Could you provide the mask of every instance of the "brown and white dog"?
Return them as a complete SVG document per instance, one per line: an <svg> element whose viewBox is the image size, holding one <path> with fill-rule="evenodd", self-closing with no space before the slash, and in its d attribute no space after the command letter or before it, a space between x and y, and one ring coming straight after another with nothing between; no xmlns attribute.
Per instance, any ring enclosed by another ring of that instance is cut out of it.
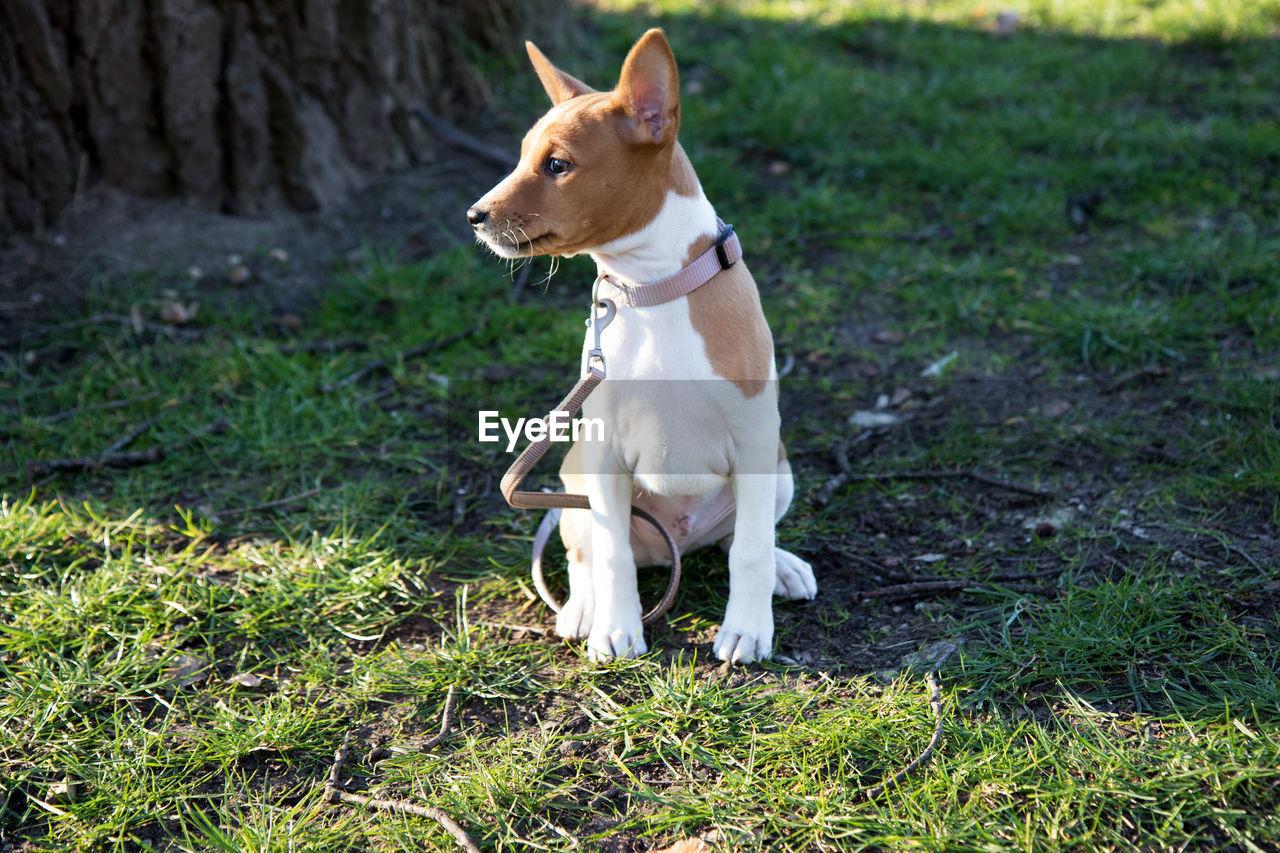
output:
<svg viewBox="0 0 1280 853"><path fill-rule="evenodd" d="M589 253L596 262L603 283L620 297L616 316L600 337L609 375L582 407L584 417L603 420L609 430L606 440L574 443L559 472L568 492L588 495L591 509L566 509L559 524L569 563L570 594L557 619L558 634L569 639L586 638L592 659L636 656L645 652L635 566L670 563L666 545L645 525L632 522L632 502L658 518L685 551L718 542L729 549L730 595L713 651L724 661L760 660L771 656L774 630L771 595L813 599L817 586L809 563L775 546L775 525L789 506L793 492L792 473L782 448L772 339L753 279L743 262L721 262L709 279L689 292L652 305L630 303L627 293L676 275L715 246L725 233L676 137L680 121L677 62L661 30L647 32L628 53L615 91L598 92L552 65L532 43L526 44L532 63L554 106L524 137L518 167L467 211L478 239L503 258ZM593 341L590 332L582 354L585 371Z"/></svg>

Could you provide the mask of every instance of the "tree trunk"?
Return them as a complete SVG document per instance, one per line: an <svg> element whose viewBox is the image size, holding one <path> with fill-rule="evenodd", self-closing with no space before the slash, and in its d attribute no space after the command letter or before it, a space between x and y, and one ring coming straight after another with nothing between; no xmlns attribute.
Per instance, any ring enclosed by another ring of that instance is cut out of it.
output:
<svg viewBox="0 0 1280 853"><path fill-rule="evenodd" d="M429 141L409 119L415 106L448 114L483 101L487 90L467 59L517 48L531 23L562 17L562 4L549 0L0 0L0 244L8 231L38 230L90 183L100 180L138 195L185 198L228 213L255 213L283 207L310 211L337 199L360 184L364 173L407 165Z"/></svg>

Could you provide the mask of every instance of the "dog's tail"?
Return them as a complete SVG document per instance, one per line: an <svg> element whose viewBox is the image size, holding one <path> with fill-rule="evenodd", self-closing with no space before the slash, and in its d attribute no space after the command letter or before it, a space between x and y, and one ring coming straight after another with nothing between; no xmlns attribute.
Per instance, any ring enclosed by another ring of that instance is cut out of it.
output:
<svg viewBox="0 0 1280 853"><path fill-rule="evenodd" d="M532 578L539 596L558 613L559 609L543 578L542 565L542 555L562 512L561 508L552 508L545 513L534 537L532 547L531 570Z"/></svg>

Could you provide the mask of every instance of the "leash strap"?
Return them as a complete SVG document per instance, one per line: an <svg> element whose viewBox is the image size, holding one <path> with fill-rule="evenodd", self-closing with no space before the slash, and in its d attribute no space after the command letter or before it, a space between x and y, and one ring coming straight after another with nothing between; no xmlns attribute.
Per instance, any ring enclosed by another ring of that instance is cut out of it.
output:
<svg viewBox="0 0 1280 853"><path fill-rule="evenodd" d="M542 551L551 534L551 529L562 508L591 509L587 495L519 490L519 486L550 448L551 441L548 435L527 446L504 474L500 486L503 496L513 508L545 509L550 510L544 518L535 537L531 572L535 587L543 601L557 614L562 608L546 586L541 567ZM661 523L648 512L633 506L630 512L655 527L665 541L672 554L672 563L669 583L662 599L650 612L642 617L642 624L649 625L655 622L672 606L681 576L680 552L674 539ZM577 413L587 398L605 377L602 360L600 368L589 362L588 370L564 399L548 415L548 422L559 412L570 418Z"/></svg>
<svg viewBox="0 0 1280 853"><path fill-rule="evenodd" d="M509 505L515 508L539 509L570 508L591 509L586 495L521 491L517 488L551 447L550 434L528 445L505 473L500 484L500 488ZM548 415L548 422L559 412L571 417L579 411L584 401L605 377L604 372L593 366L561 402Z"/></svg>

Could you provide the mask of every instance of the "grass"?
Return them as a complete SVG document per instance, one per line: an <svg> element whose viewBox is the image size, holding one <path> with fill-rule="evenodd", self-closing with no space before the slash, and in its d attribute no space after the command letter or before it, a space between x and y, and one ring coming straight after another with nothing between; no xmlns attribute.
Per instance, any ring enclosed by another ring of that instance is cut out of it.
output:
<svg viewBox="0 0 1280 853"><path fill-rule="evenodd" d="M1276 422L1280 343L1280 138L1275 133L1277 3L1080 0L1004 3L1021 17L1016 35L996 36L996 8L970 3L662 3L607 2L579 12L583 35L559 62L585 80L607 86L632 39L650 24L665 26L682 65L684 142L712 199L743 236L781 354L795 357L784 391L784 429L800 492L779 535L819 570L819 600L777 604L778 658L770 665L722 672L708 650L727 595L723 554L690 554L683 591L644 660L598 666L553 637L525 577L534 518L506 509L492 484L508 455L472 440L478 403L522 416L557 400L577 351L588 263L568 260L540 291L511 298L506 269L471 246L449 246L417 263L377 245L342 261L291 332L266 324L260 303L196 288L167 268L97 282L83 308L156 320L165 299L203 299L198 339L109 323L53 326L26 337L3 366L0 493L0 845L22 850L297 850L449 848L453 841L431 821L326 805L321 790L338 743L354 732L347 787L435 805L455 816L484 849L653 849L699 835L717 849L1280 850L1280 433ZM150 465L30 478L27 463L98 453L149 417L157 420L129 448L163 447L221 416L229 424ZM943 743L920 774L876 802L864 793L924 749L935 724L911 654L955 646L942 665ZM532 73L494 64L497 105L483 120L516 138L544 102ZM972 583L963 593L854 603L853 592L936 578ZM1043 503L975 481L893 479L920 470L971 470L1052 492ZM847 417L881 398L899 425L859 435ZM451 688L460 700L455 736L426 751ZM868 478L829 488L837 447ZM389 369L328 392L320 389L385 356ZM424 358L399 358L411 345L472 332ZM365 348L299 351L293 345L353 337ZM956 358L936 380L919 372L952 351ZM426 198L423 207L464 209L469 199ZM664 579L646 572L641 591L656 597Z"/></svg>

